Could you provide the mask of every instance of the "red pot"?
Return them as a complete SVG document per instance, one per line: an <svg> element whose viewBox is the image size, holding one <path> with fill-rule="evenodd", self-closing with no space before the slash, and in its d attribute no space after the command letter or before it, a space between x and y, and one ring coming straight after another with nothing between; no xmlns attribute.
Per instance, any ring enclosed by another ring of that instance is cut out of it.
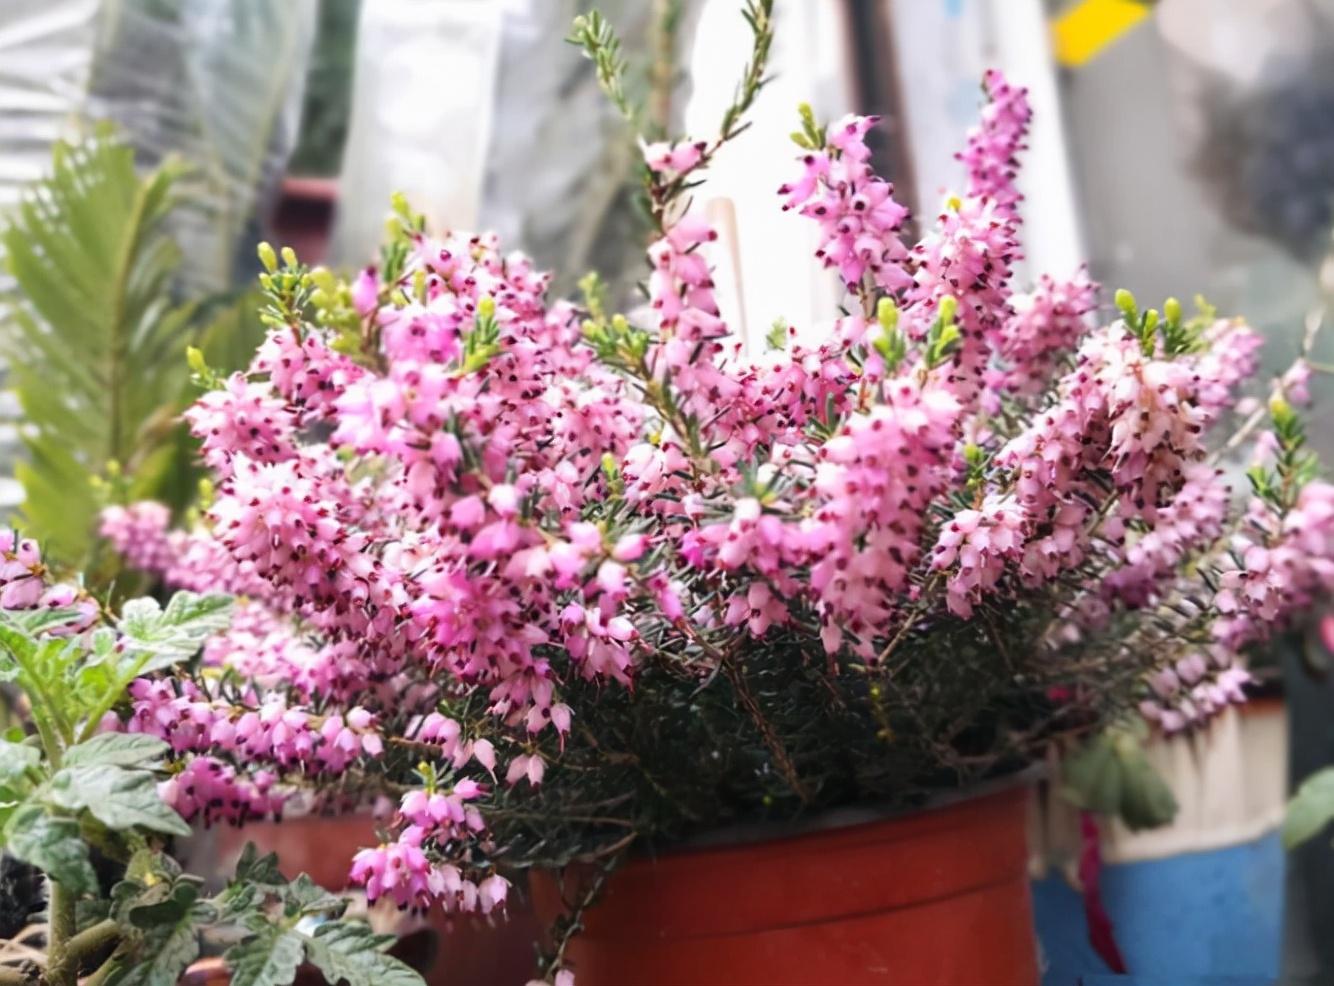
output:
<svg viewBox="0 0 1334 986"><path fill-rule="evenodd" d="M316 265L325 259L329 245L338 195L338 179L311 177L287 177L282 182L279 196L269 220L270 234L277 246L292 245L302 262Z"/></svg>
<svg viewBox="0 0 1334 986"><path fill-rule="evenodd" d="M1014 786L999 792L908 815L745 844L687 850L630 862L611 877L603 899L586 913L585 928L566 952L579 986L858 984L1035 986L1038 975L1027 869L1026 787ZM534 906L546 925L563 911L559 885L550 873L533 874Z"/></svg>

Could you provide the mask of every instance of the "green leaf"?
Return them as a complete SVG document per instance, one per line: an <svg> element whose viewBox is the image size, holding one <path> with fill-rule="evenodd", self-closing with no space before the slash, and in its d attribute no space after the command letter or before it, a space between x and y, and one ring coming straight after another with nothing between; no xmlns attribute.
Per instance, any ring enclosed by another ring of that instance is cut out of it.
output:
<svg viewBox="0 0 1334 986"><path fill-rule="evenodd" d="M155 600L147 597L129 601L123 606L119 627L129 652L152 657L138 668L139 674L171 666L193 656L208 637L226 628L230 624L232 601L229 596L217 594L202 595L189 592L177 592L163 610Z"/></svg>
<svg viewBox="0 0 1334 986"><path fill-rule="evenodd" d="M168 419L179 406L185 378L183 351L190 309L172 306L169 289L180 258L163 225L173 205L178 166L168 164L141 176L135 168L134 151L104 130L77 146L57 144L51 176L39 183L12 212L0 240L16 285L0 347L25 418L27 461L16 471L26 493L22 511L27 531L44 542L52 556L78 565L88 557L100 500L92 481L114 460L131 468L161 438L150 425L166 406Z"/></svg>
<svg viewBox="0 0 1334 986"><path fill-rule="evenodd" d="M34 637L46 631L59 626L66 626L80 619L83 615L79 610L72 608L39 608L28 610L0 610L0 623L14 630Z"/></svg>
<svg viewBox="0 0 1334 986"><path fill-rule="evenodd" d="M341 914L346 908L346 900L325 890L314 882L308 875L303 873L281 890L285 913L292 916L334 912Z"/></svg>
<svg viewBox="0 0 1334 986"><path fill-rule="evenodd" d="M40 869L58 883L78 894L94 894L97 890L97 878L89 859L87 846L81 837L78 824L74 819L52 815L40 805L26 804L19 807L10 818L5 829L6 848L11 855Z"/></svg>
<svg viewBox="0 0 1334 986"><path fill-rule="evenodd" d="M1064 795L1081 808L1120 818L1132 829L1153 828L1170 822L1177 812L1177 803L1170 789L1150 764L1143 750L1145 732L1141 724L1111 727L1089 740L1084 746L1067 757L1063 765Z"/></svg>
<svg viewBox="0 0 1334 986"><path fill-rule="evenodd" d="M7 622L4 616L0 615L0 652L0 681L10 681L17 677L21 665L27 665L36 651L37 643L28 632Z"/></svg>
<svg viewBox="0 0 1334 986"><path fill-rule="evenodd" d="M7 786L23 780L28 771L38 766L41 760L41 753L39 749L26 743L16 743L0 739L0 786Z"/></svg>
<svg viewBox="0 0 1334 986"><path fill-rule="evenodd" d="M147 887L131 881L124 881L113 889L117 920L130 932L120 949L120 954L129 961L121 964L108 982L127 986L174 986L186 967L199 955L197 930L200 925L211 923L217 915L212 907L198 899L200 881L195 878L182 878L156 883Z"/></svg>
<svg viewBox="0 0 1334 986"><path fill-rule="evenodd" d="M198 925L206 922L207 916L192 912L175 924L161 926L144 935L138 941L123 947L131 961L127 965L117 966L116 971L108 980L108 986L176 986L185 970L199 956Z"/></svg>
<svg viewBox="0 0 1334 986"><path fill-rule="evenodd" d="M161 739L143 734L103 733L68 749L64 755L62 763L65 768L100 766L136 767L147 768L162 760L169 750L168 744Z"/></svg>
<svg viewBox="0 0 1334 986"><path fill-rule="evenodd" d="M99 821L113 830L123 830L135 828L182 836L191 834L189 825L158 796L154 774L147 771L100 765L65 768L58 771L49 784L45 796L51 803L69 810L87 810Z"/></svg>
<svg viewBox="0 0 1334 986"><path fill-rule="evenodd" d="M157 849L145 848L133 853L126 867L125 880L148 884L165 880L170 881L181 875L181 867L172 857Z"/></svg>
<svg viewBox="0 0 1334 986"><path fill-rule="evenodd" d="M148 929L165 924L177 923L192 912L198 899L202 880L196 877L181 877L170 881L162 881L140 889L133 898L122 902L117 911L123 922L140 929ZM118 889L125 884L118 884Z"/></svg>
<svg viewBox="0 0 1334 986"><path fill-rule="evenodd" d="M1305 842L1319 833L1334 819L1334 767L1327 767L1308 777L1302 784L1290 802L1282 829L1282 837L1285 847L1290 849Z"/></svg>
<svg viewBox="0 0 1334 986"><path fill-rule="evenodd" d="M367 926L359 922L335 921L320 925L306 941L306 951L309 961L321 971L329 983L345 982L349 986L422 986L423 980L419 974L400 961L383 953L394 941L393 935L374 935Z"/></svg>
<svg viewBox="0 0 1334 986"><path fill-rule="evenodd" d="M238 860L232 882L252 884L267 887L282 887L288 882L279 869L277 853L271 852L260 855L254 843L246 843Z"/></svg>
<svg viewBox="0 0 1334 986"><path fill-rule="evenodd" d="M247 843L243 849L234 874L225 890L213 900L222 913L223 920L233 922L256 910L269 894L283 891L288 882L279 869L276 853L259 854L253 843Z"/></svg>
<svg viewBox="0 0 1334 986"><path fill-rule="evenodd" d="M274 925L262 925L256 935L229 949L225 957L232 974L230 986L286 986L292 982L304 956L305 942L303 936Z"/></svg>
<svg viewBox="0 0 1334 986"><path fill-rule="evenodd" d="M1168 823L1175 817L1178 807L1176 800L1170 788L1145 757L1141 756L1123 763L1122 798L1120 812L1123 821L1133 830L1154 828Z"/></svg>

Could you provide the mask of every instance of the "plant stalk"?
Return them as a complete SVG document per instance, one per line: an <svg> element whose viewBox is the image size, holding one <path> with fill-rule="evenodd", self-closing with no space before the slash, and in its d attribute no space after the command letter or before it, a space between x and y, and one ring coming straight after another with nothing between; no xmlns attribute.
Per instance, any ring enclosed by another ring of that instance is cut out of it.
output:
<svg viewBox="0 0 1334 986"><path fill-rule="evenodd" d="M70 949L71 940L75 937L76 921L76 897L69 889L53 880L48 880L48 962L45 978L49 986L76 986L78 966Z"/></svg>

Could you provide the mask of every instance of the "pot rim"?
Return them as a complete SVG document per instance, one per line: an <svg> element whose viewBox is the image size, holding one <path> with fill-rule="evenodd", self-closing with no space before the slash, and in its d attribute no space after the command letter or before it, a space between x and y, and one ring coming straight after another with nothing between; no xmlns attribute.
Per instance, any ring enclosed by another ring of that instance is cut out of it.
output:
<svg viewBox="0 0 1334 986"><path fill-rule="evenodd" d="M957 788L943 788L930 792L921 804L910 806L880 802L865 802L819 810L793 819L744 822L708 830L655 848L647 842L631 854L631 859L649 859L697 850L705 850L779 840L854 827L860 825L916 815L989 797L1019 787L1032 787L1050 774L1047 764L1038 762L1009 773Z"/></svg>

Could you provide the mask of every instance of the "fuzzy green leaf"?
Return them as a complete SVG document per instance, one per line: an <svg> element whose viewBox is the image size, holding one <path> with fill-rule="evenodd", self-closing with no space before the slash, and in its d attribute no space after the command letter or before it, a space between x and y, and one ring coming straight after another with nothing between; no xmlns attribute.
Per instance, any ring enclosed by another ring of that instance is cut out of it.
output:
<svg viewBox="0 0 1334 986"><path fill-rule="evenodd" d="M346 900L327 891L315 883L303 873L282 889L282 897L285 911L290 915L302 915L334 912L340 915L346 907Z"/></svg>
<svg viewBox="0 0 1334 986"><path fill-rule="evenodd" d="M303 936L275 925L262 925L256 935L229 949L225 957L231 972L231 986L286 986L292 982L304 956L305 948Z"/></svg>
<svg viewBox="0 0 1334 986"><path fill-rule="evenodd" d="M186 969L200 955L197 926L204 917L193 912L174 924L161 926L144 935L141 940L125 949L131 961L118 969L108 980L108 986L175 986Z"/></svg>
<svg viewBox="0 0 1334 986"><path fill-rule="evenodd" d="M61 763L65 768L99 766L136 767L149 767L162 759L169 750L168 744L158 738L142 734L104 733L96 736L67 750Z"/></svg>
<svg viewBox="0 0 1334 986"><path fill-rule="evenodd" d="M39 749L26 743L16 743L0 739L0 787L7 786L22 779L26 773L40 763L41 754Z"/></svg>
<svg viewBox="0 0 1334 986"><path fill-rule="evenodd" d="M233 882L250 884L265 887L281 887L288 882L279 869L277 854L272 852L260 855L254 843L247 843L243 849L236 866Z"/></svg>
<svg viewBox="0 0 1334 986"><path fill-rule="evenodd" d="M178 922L193 911L198 900L202 881L196 877L181 877L168 881L160 881L147 887L126 883L118 884L116 890L128 885L134 892L133 896L119 902L118 913L120 920L135 928L148 929L165 924Z"/></svg>
<svg viewBox="0 0 1334 986"><path fill-rule="evenodd" d="M137 670L141 674L173 665L193 656L207 637L226 628L230 624L232 600L229 596L214 594L204 595L188 592L177 592L163 609L155 600L148 597L129 601L124 605L119 626L128 650L141 655L148 654L152 657Z"/></svg>
<svg viewBox="0 0 1334 986"><path fill-rule="evenodd" d="M89 860L88 847L81 837L78 824L74 819L54 816L40 805L26 804L19 807L10 818L5 829L6 848L11 855L40 869L58 883L78 894L95 893L97 889L97 878Z"/></svg>
<svg viewBox="0 0 1334 986"><path fill-rule="evenodd" d="M1175 815L1178 807L1171 790L1153 768L1144 753L1142 727L1112 728L1090 739L1085 746L1068 757L1063 766L1065 796L1080 807L1113 817L1120 817L1128 827L1136 830L1156 827L1170 822Z"/></svg>
<svg viewBox="0 0 1334 986"><path fill-rule="evenodd" d="M320 925L306 943L308 960L319 969L329 983L345 983L349 986L422 986L423 981L419 974L397 959L383 953L394 941L393 936L373 934L368 926L357 922L337 921Z"/></svg>
<svg viewBox="0 0 1334 986"><path fill-rule="evenodd" d="M173 986L187 967L199 954L198 927L213 922L216 915L212 907L198 899L199 881L191 878L159 882L147 887L127 880L113 888L117 918L129 933L120 950L126 960L108 982L125 986Z"/></svg>
<svg viewBox="0 0 1334 986"><path fill-rule="evenodd" d="M130 770L120 767L99 765L63 768L53 777L46 791L46 796L52 803L69 810L86 810L110 829L123 830L136 828L182 836L190 834L190 828L180 816L163 802L158 794L154 774L144 770Z"/></svg>

